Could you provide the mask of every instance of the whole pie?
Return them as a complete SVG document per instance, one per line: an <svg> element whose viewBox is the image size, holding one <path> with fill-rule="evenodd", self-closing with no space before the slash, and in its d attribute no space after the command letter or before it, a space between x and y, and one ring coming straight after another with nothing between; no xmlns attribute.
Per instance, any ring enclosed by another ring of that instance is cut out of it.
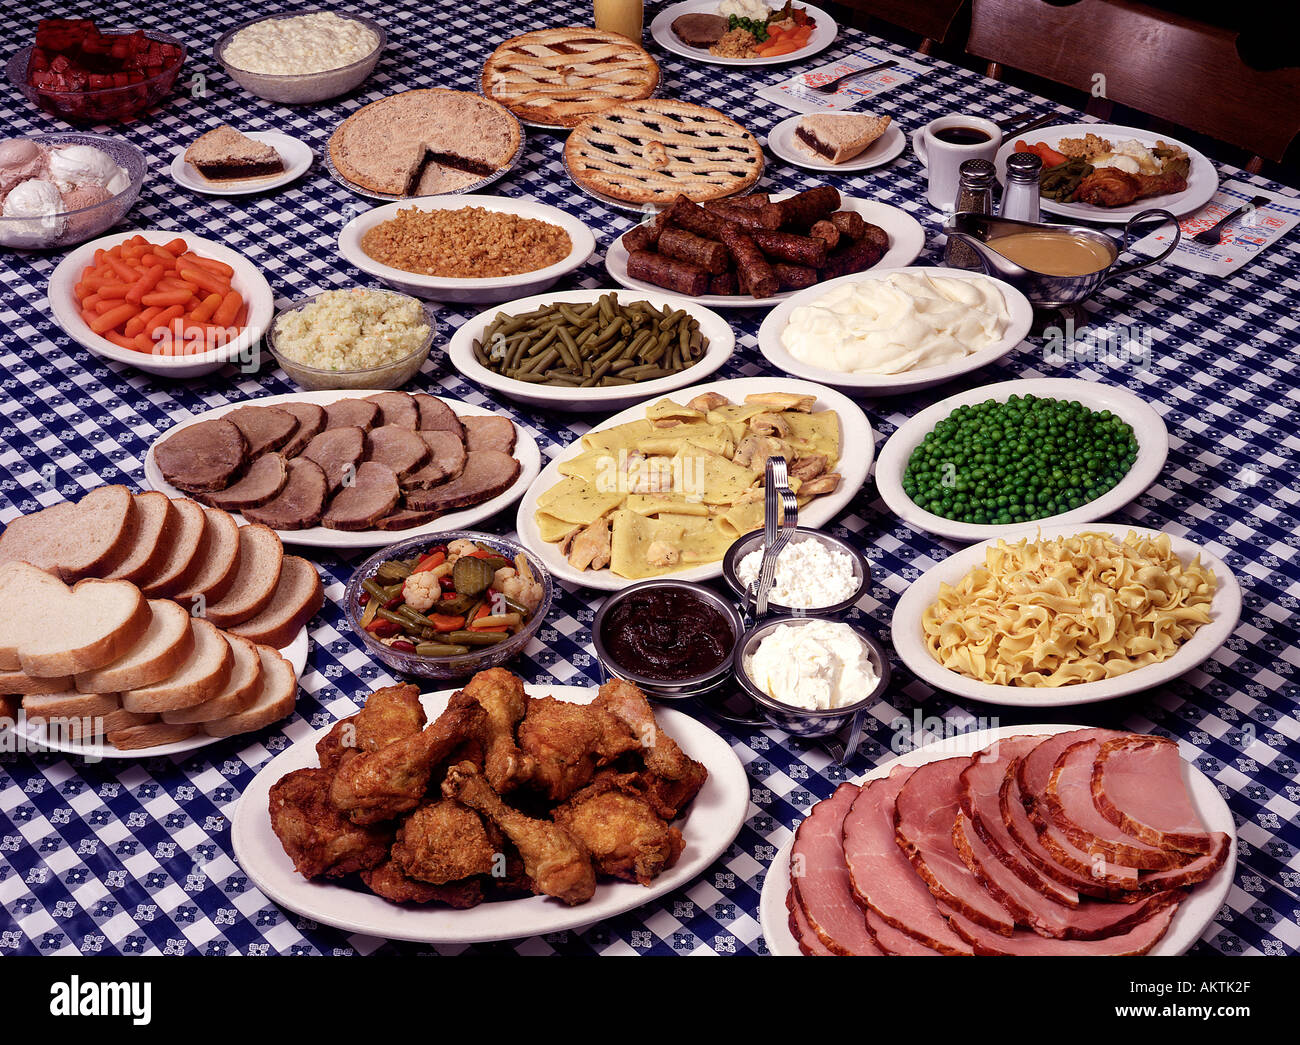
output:
<svg viewBox="0 0 1300 1045"><path fill-rule="evenodd" d="M547 125L572 127L587 116L624 102L648 98L659 84L660 74L657 63L643 48L620 34L589 28L557 28L530 32L503 42L486 61L481 79L483 94L500 102L522 119Z"/></svg>
<svg viewBox="0 0 1300 1045"><path fill-rule="evenodd" d="M565 160L572 178L582 186L624 202L639 204L669 203L680 193L698 203L742 192L757 181L763 170L763 151L755 136L717 110L684 102L660 99L627 103L588 118L572 130L565 147Z"/></svg>
<svg viewBox="0 0 1300 1045"><path fill-rule="evenodd" d="M442 89L409 90L368 104L342 122L329 140L330 158L342 177L369 191L392 195L432 195L460 190L500 170L514 157L523 138L519 123L502 105L473 93Z"/></svg>

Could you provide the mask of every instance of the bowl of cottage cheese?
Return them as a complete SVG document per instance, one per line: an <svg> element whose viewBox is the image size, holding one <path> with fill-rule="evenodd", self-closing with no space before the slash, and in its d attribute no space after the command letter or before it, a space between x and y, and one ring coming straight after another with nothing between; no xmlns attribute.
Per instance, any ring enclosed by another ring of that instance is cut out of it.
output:
<svg viewBox="0 0 1300 1045"><path fill-rule="evenodd" d="M870 570L865 558L848 540L807 527L798 527L777 558L773 584L768 596L769 611L775 615L840 617L859 600L870 580ZM723 559L723 578L747 612L754 612L754 592L765 549L765 532L760 529L741 536L731 545Z"/></svg>
<svg viewBox="0 0 1300 1045"><path fill-rule="evenodd" d="M328 100L356 89L373 72L387 42L386 30L378 23L360 14L314 9L267 16L252 20L224 34L216 44L214 55L230 77L251 94L266 100L291 105L310 104Z"/></svg>

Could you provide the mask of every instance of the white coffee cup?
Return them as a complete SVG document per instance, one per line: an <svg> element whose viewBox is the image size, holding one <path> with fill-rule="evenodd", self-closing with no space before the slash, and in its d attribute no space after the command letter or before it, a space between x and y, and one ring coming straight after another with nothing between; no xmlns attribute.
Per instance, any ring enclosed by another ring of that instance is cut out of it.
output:
<svg viewBox="0 0 1300 1045"><path fill-rule="evenodd" d="M927 170L928 178L927 199L938 212L947 213L953 210L959 183L959 166L965 161L971 159L984 159L992 162L1002 142L1002 134L997 125L989 120L972 116L952 115L938 118L912 133L913 149ZM939 133L956 129L980 132L987 136L986 140L963 143L943 140Z"/></svg>

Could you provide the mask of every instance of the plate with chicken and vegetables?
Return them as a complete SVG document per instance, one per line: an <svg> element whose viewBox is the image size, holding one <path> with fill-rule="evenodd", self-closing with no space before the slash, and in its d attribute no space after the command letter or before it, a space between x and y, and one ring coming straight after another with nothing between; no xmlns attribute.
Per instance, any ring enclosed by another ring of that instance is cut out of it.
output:
<svg viewBox="0 0 1300 1045"><path fill-rule="evenodd" d="M995 159L999 179L1005 181L1006 160L1015 152L1028 151L1039 155L1043 162L1040 184L1040 207L1044 212L1082 221L1120 224L1144 211L1159 207L1180 216L1197 210L1211 199L1218 188L1218 173L1206 156L1174 138L1137 128L1116 125L1084 123L1050 128L1004 142Z"/></svg>
<svg viewBox="0 0 1300 1045"><path fill-rule="evenodd" d="M529 685L503 668L477 673L463 688L422 695L413 684L386 687L369 695L360 711L302 739L264 766L243 794L232 819L234 855L257 888L280 906L321 923L381 938L454 945L529 937L588 926L632 909L691 883L724 853L737 836L748 811L749 787L744 769L727 742L683 712L652 708L638 688L619 679L597 688Z"/></svg>

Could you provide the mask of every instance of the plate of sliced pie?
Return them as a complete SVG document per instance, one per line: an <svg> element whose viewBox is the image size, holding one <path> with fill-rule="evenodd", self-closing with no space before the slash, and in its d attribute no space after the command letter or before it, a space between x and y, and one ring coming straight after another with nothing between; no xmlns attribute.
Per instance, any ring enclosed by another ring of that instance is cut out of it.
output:
<svg viewBox="0 0 1300 1045"><path fill-rule="evenodd" d="M867 170L887 163L902 154L907 144L906 134L887 116L879 117L864 113L818 113L793 116L776 124L767 135L767 145L776 156L799 167L817 171L845 173Z"/></svg>
<svg viewBox="0 0 1300 1045"><path fill-rule="evenodd" d="M327 169L342 185L363 196L388 201L442 194L471 192L500 178L515 165L523 151L525 135L517 119L499 103L470 92L436 88L405 91L367 104L343 121L329 139L326 161Z"/></svg>
<svg viewBox="0 0 1300 1045"><path fill-rule="evenodd" d="M591 115L625 102L649 98L660 84L660 66L644 48L620 34L587 27L563 27L533 31L502 42L488 59L480 76L483 95L502 104L524 123L541 128L567 130Z"/></svg>
<svg viewBox="0 0 1300 1045"><path fill-rule="evenodd" d="M763 173L764 157L761 145L752 133L716 109L669 99L650 99L623 104L583 120L571 132L564 146L565 166L577 186L617 205L640 209L670 204L680 193L699 203L742 193L753 188Z"/></svg>
<svg viewBox="0 0 1300 1045"><path fill-rule="evenodd" d="M210 195L243 195L272 190L294 181L311 167L314 155L310 147L301 140L279 132L261 131L241 132L226 124L203 134L187 148L177 148L169 170L173 180L184 188Z"/></svg>

